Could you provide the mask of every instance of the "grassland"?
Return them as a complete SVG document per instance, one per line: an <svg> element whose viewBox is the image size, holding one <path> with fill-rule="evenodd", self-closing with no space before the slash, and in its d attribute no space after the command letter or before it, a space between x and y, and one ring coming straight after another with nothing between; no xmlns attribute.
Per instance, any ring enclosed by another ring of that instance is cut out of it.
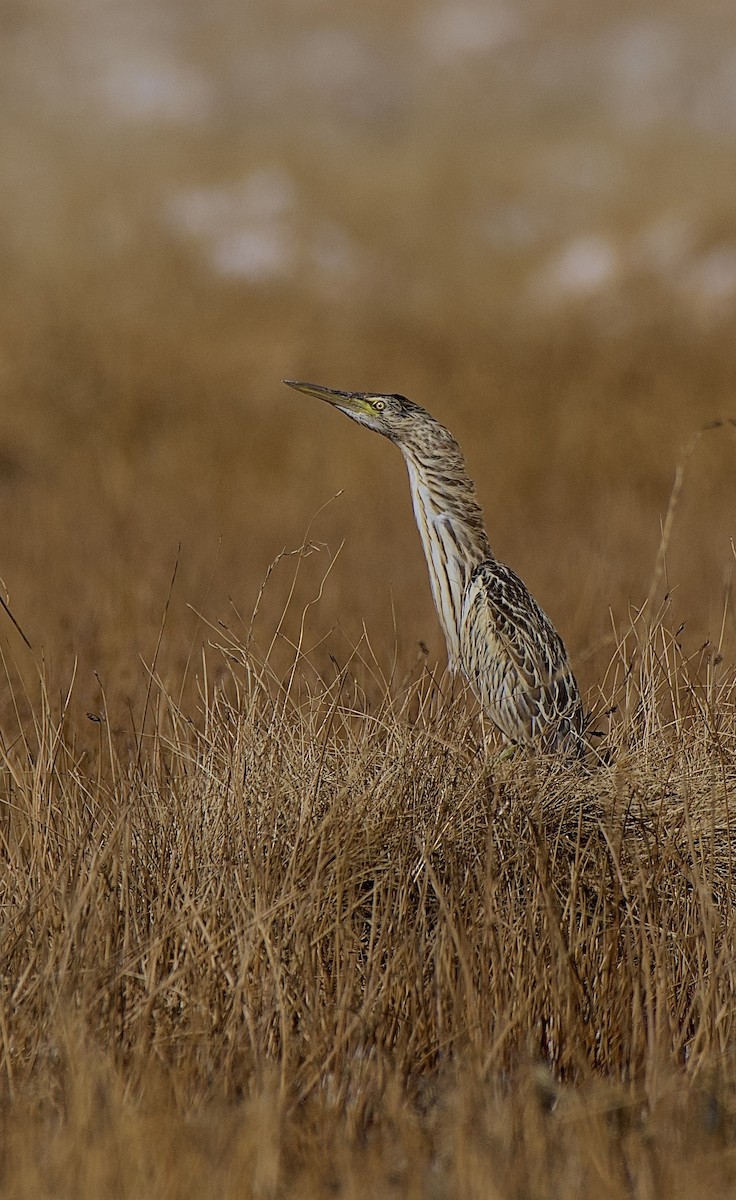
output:
<svg viewBox="0 0 736 1200"><path fill-rule="evenodd" d="M0 301L0 574L8 606L33 648L0 611L4 674L0 707L0 1195L27 1197L299 1197L726 1198L736 1191L736 977L732 808L736 783L736 629L732 593L736 500L736 358L727 270L733 237L733 151L686 124L612 129L590 88L542 105L474 65L424 74L415 54L391 91L373 69L318 96L279 74L279 109L223 93L208 126L115 129L100 111L79 122L72 105L39 109L1 46L8 96L0 116L3 147ZM410 394L446 421L465 448L496 552L520 572L562 632L600 731L604 764L592 772L563 762L493 759L494 737L457 681L449 680L400 458L388 444L280 385L281 376ZM214 270L207 238L182 235L181 214L230 213L234 176L245 222L264 187L278 211L258 224L259 246L290 247L289 270L265 278ZM582 32L595 49L598 22L563 4L566 15L509 51L530 90L546 43ZM614 247L611 278L565 293L565 246ZM286 5L296 24L288 37L266 25L247 44L296 68L313 19ZM359 33L381 62L409 36L391 6L377 6ZM225 78L226 47L188 33L179 49ZM32 52L19 22L11 31L17 54Z"/></svg>
<svg viewBox="0 0 736 1200"><path fill-rule="evenodd" d="M52 333L44 321L16 366L28 403L6 456L4 555L11 608L35 647L31 654L7 623L3 710L2 1189L9 1196L558 1196L730 1196L735 1183L736 1115L732 823L736 739L732 614L727 592L730 428L706 430L687 461L640 434L638 455L620 453L630 367L573 328L540 346L512 338L486 352L496 363L493 387L517 402L494 410L493 429L473 425L467 346L454 349L447 375L465 401L454 420L475 468L490 463L485 506L566 631L612 760L592 775L563 764L489 760L474 706L445 677L401 467L384 446L356 445L327 411L303 411L274 389L270 405L240 404L199 317L179 343L165 326L141 338L135 361L106 351L130 335L75 321ZM698 428L707 413L726 412L726 397L690 408L698 377L731 371L725 343L709 349L652 335L658 382L679 427ZM579 400L588 453L581 457L577 419L536 407L541 360L558 363L545 391L595 395L595 415ZM393 328L394 353L410 353L417 332ZM342 483L347 489L306 527L309 513ZM289 535L295 550L267 563ZM229 304L217 328L241 318ZM336 557L319 543L347 540Z"/></svg>

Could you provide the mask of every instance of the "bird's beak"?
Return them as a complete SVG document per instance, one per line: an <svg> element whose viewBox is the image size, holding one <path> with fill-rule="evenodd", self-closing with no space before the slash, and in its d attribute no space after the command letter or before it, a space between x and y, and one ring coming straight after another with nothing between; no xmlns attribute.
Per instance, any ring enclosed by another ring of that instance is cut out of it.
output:
<svg viewBox="0 0 736 1200"><path fill-rule="evenodd" d="M349 414L366 412L368 408L364 393L352 393L305 382L289 380L282 380L285 384L307 395L316 397L327 402Z"/></svg>

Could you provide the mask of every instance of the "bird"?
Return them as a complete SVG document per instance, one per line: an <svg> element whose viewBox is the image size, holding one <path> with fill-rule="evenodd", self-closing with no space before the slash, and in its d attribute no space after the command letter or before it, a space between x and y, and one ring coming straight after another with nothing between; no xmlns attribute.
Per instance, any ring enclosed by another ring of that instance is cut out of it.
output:
<svg viewBox="0 0 736 1200"><path fill-rule="evenodd" d="M519 576L492 553L480 505L461 450L453 435L423 407L400 394L351 392L295 380L283 380L289 387L330 404L358 423L390 439L403 454L408 473L414 513L426 559L434 603L445 638L450 670L461 673L507 746L520 746L540 752L584 757L585 712L566 648L559 634Z"/></svg>

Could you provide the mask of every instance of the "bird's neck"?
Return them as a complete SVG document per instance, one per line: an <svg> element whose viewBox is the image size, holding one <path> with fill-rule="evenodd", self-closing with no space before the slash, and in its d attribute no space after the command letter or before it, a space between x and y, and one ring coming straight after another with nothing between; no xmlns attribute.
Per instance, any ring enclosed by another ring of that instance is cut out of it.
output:
<svg viewBox="0 0 736 1200"><path fill-rule="evenodd" d="M492 557L481 510L475 498L475 489L465 470L463 458L457 444L453 442L455 460L449 470L446 453L440 459L404 452L409 476L414 511L427 562L434 602L445 637L451 670L458 667L460 654L459 629L464 593L473 570L479 563Z"/></svg>

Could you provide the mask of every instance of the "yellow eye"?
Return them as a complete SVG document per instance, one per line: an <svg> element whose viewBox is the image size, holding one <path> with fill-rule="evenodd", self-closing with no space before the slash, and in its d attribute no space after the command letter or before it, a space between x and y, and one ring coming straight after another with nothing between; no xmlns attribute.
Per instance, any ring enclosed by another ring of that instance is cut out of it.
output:
<svg viewBox="0 0 736 1200"><path fill-rule="evenodd" d="M384 400L379 399L373 402L373 406L374 410L378 412L382 412L385 408L386 404Z"/></svg>

